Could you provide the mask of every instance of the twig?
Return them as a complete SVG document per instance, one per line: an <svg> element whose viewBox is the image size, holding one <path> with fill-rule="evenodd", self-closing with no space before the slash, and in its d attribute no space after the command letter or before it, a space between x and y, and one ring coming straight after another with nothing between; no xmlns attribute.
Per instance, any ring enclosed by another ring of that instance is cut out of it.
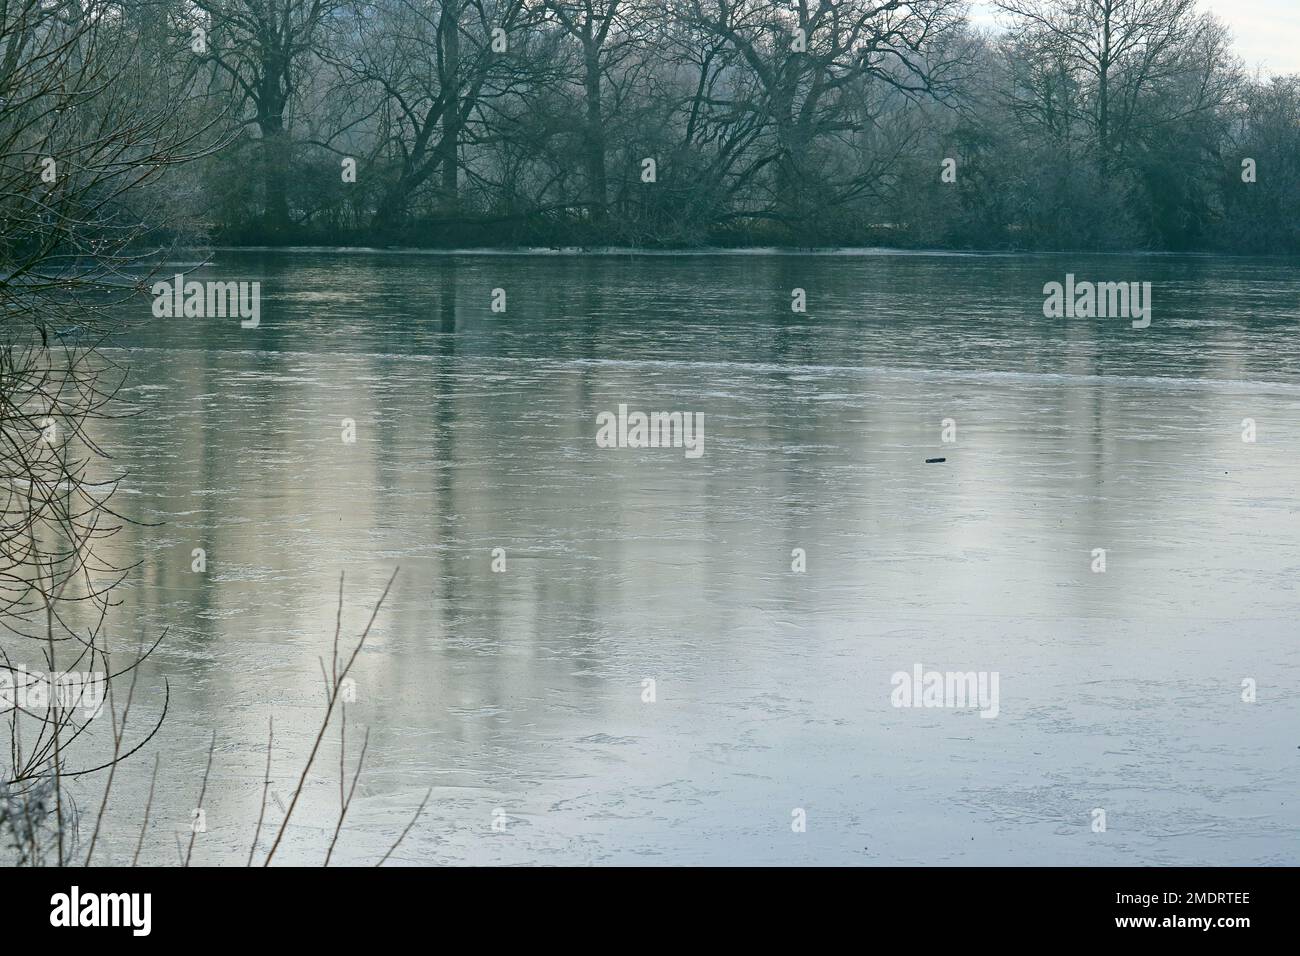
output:
<svg viewBox="0 0 1300 956"><path fill-rule="evenodd" d="M254 836L250 848L247 866L251 866L258 841L264 817L267 796L270 784L270 773L273 738L273 715L269 720L269 724L266 767L264 775L264 784L262 792L258 818Z"/></svg>
<svg viewBox="0 0 1300 956"><path fill-rule="evenodd" d="M136 867L147 829L152 805L159 763L160 755L155 754L155 761L148 796L146 801L139 839L133 856L131 866Z"/></svg>
<svg viewBox="0 0 1300 956"><path fill-rule="evenodd" d="M379 611L383 604L400 569L395 568L376 604L366 625L342 670L334 669L334 682L329 691L326 711L310 752L299 778L284 818L281 822L275 839L262 866L269 866L283 838L290 820L302 793L306 780L328 727L338 698L338 689L342 680L346 678L369 634ZM342 574L340 580L340 619L343 589ZM337 660L337 634L336 630L335 655Z"/></svg>
<svg viewBox="0 0 1300 956"><path fill-rule="evenodd" d="M397 839L385 854L374 866L378 867L382 866L394 851L399 847L422 813L432 792L432 787L430 787L412 818Z"/></svg>
<svg viewBox="0 0 1300 956"><path fill-rule="evenodd" d="M198 809L201 813L205 795L215 747L216 733L214 728L212 735L206 766L198 802ZM197 833L193 825L195 821L191 820L191 834L184 860L184 866L189 867L192 851Z"/></svg>

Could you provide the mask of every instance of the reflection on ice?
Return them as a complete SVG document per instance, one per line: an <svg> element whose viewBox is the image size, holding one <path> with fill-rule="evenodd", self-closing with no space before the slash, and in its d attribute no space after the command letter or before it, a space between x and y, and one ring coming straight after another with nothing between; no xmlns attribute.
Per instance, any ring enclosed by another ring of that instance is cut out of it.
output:
<svg viewBox="0 0 1300 956"><path fill-rule="evenodd" d="M335 860L370 861L431 785L434 800L399 855L430 862L1292 863L1296 857L1300 645L1296 642L1300 464L1300 341L1293 322L1300 280L1280 261L1158 257L1110 266L1148 280L1177 307L1137 332L1124 323L1043 318L1042 284L1064 272L1057 257L902 256L387 256L222 253L224 270L263 284L261 326L137 317L130 396L140 415L104 425L104 443L132 465L125 506L141 521L113 543L143 561L120 612L126 633L172 628L154 663L174 695L163 744L170 786L158 818L184 827L214 727L220 741L198 860L235 859L256 820L267 715L275 713L280 788L315 730L339 570L367 601L398 563L403 570L358 665L350 725L371 727L369 767ZM708 450L696 460L643 447L598 448L596 414L619 408L703 412ZM925 671L999 675L997 719L979 719L978 708L891 706L892 675ZM338 787L327 775L311 786L282 859L319 863L319 832L333 823ZM149 767L139 763L122 786L144 793ZM808 289L808 315L788 311L793 287ZM509 289L508 312L490 312L491 289ZM1241 702L1242 679L1258 680L1258 701ZM1109 808L1105 835L1090 828L1096 807ZM190 570L196 547L206 549L206 572ZM349 608L344 627L359 631L363 611ZM1244 418L1256 422L1256 442L1241 441ZM355 443L341 441L342 420L355 422Z"/></svg>

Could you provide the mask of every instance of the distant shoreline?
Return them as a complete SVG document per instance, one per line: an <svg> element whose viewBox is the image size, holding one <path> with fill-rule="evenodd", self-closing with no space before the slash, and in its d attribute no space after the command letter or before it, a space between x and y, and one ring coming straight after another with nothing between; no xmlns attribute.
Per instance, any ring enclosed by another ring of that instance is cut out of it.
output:
<svg viewBox="0 0 1300 956"><path fill-rule="evenodd" d="M648 248L607 246L591 247L572 246L466 247L405 247L326 245L242 245L218 244L209 246L177 246L174 252L240 252L306 254L342 253L376 255L568 257L724 257L767 256L869 258L902 257L990 258L1064 257L1068 256L1189 258L1194 259L1300 259L1300 255L1292 253L1249 253L1214 251L1114 250L967 250L862 246L798 248L773 246Z"/></svg>

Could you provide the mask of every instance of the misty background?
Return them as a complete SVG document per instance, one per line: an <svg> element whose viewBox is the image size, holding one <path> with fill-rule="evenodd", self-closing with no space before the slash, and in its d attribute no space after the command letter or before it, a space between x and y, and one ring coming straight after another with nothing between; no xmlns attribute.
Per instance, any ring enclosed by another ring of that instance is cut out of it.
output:
<svg viewBox="0 0 1300 956"><path fill-rule="evenodd" d="M207 160L169 171L160 187L181 235L237 244L383 244L882 245L1016 249L1296 250L1300 140L1300 80L1278 46L1260 47L1262 8L1230 13L1252 43L1235 43L1227 7L1184 0L1012 0L1003 3L727 0L373 0L200 1L192 4L139 3L138 43L190 55L158 57L158 78L189 122L226 146ZM940 181L944 159L956 160L955 182ZM1245 158L1257 164L1257 182L1242 182Z"/></svg>

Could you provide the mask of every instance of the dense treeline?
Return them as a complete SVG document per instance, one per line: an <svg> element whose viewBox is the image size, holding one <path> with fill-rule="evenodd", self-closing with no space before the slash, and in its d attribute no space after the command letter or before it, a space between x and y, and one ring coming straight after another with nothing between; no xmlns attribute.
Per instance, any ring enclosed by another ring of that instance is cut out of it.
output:
<svg viewBox="0 0 1300 956"><path fill-rule="evenodd" d="M160 58L204 96L194 124L221 122L225 146L209 159L168 174L166 192L190 228L220 242L451 245L510 243L704 244L882 244L1002 248L1129 248L1288 251L1300 246L1300 77L1252 78L1245 74L1224 26L1189 0L1001 0L1002 31L977 31L952 0L222 0L149 4L139 41L188 51L189 59Z"/></svg>

